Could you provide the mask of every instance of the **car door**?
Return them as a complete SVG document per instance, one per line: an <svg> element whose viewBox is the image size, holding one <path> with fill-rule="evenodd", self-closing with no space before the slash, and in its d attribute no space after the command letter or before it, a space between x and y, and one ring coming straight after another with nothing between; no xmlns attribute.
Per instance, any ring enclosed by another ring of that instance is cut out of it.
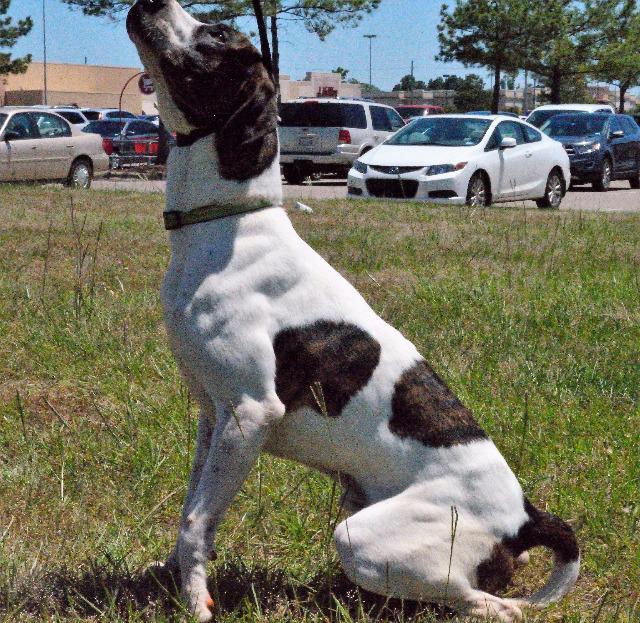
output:
<svg viewBox="0 0 640 623"><path fill-rule="evenodd" d="M618 119L625 134L624 140L625 146L625 152L624 156L625 160L625 172L635 172L637 168L638 158L638 142L637 129L632 118L624 116L620 116Z"/></svg>
<svg viewBox="0 0 640 623"><path fill-rule="evenodd" d="M40 136L37 179L62 179L68 175L75 153L70 126L67 121L57 115L40 111L28 113L33 117Z"/></svg>
<svg viewBox="0 0 640 623"><path fill-rule="evenodd" d="M529 182L529 175L527 171L527 161L524 137L519 123L512 121L503 121L497 125L485 148L487 168L492 182L492 194L495 199L509 200L519 198L525 194L525 190ZM515 147L504 149L500 147L504 138L513 138L517 142Z"/></svg>
<svg viewBox="0 0 640 623"><path fill-rule="evenodd" d="M3 165L0 169L0 178L4 181L20 181L37 179L37 165L39 141L38 131L29 114L25 112L12 115L7 122L2 135L2 161ZM13 133L12 137L7 141L7 134Z"/></svg>
<svg viewBox="0 0 640 623"><path fill-rule="evenodd" d="M548 143L542 140L542 135L538 130L524 124L518 123L525 140L524 150L525 162L525 170L523 176L523 196L537 198L541 196L544 192L548 176L552 168L549 162L549 156Z"/></svg>

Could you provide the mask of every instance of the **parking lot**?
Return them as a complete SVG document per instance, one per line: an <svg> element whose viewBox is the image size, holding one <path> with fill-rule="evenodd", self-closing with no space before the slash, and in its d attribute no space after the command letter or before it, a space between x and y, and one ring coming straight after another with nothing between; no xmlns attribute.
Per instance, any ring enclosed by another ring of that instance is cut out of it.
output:
<svg viewBox="0 0 640 623"><path fill-rule="evenodd" d="M609 212L640 211L640 190L632 190L627 181L612 182L611 190L605 193L593 191L590 186L579 186L567 193L560 209ZM340 180L333 178L328 178L301 185L283 185L284 197L290 199L314 199L318 200L327 199L338 199L346 197L346 180ZM161 180L149 180L131 176L122 176L95 181L93 187L98 189L117 190L132 190L142 192L164 192L165 182ZM500 205L527 207L536 209L536 204L532 201L519 201Z"/></svg>

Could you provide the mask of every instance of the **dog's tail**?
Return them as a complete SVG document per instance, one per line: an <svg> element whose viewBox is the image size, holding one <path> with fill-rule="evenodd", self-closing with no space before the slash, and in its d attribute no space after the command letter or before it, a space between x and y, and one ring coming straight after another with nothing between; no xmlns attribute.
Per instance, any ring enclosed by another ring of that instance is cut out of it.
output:
<svg viewBox="0 0 640 623"><path fill-rule="evenodd" d="M543 606L559 600L570 591L578 578L580 565L580 552L575 535L571 527L559 517L536 508L526 499L525 506L529 519L520 529L517 536L514 554L518 555L536 546L543 546L552 550L554 554L554 567L550 577L545 586L525 601L531 605Z"/></svg>

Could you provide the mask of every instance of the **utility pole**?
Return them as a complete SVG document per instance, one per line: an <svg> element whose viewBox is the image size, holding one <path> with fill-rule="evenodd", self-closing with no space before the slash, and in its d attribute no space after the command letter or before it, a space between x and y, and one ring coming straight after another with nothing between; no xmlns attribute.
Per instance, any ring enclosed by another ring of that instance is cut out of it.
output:
<svg viewBox="0 0 640 623"><path fill-rule="evenodd" d="M414 78L414 62L412 59L411 64L411 70L410 72L411 78Z"/></svg>
<svg viewBox="0 0 640 623"><path fill-rule="evenodd" d="M44 104L48 106L48 96L47 73L47 53L46 30L46 0L42 0L42 12L43 34L43 54L44 86Z"/></svg>
<svg viewBox="0 0 640 623"><path fill-rule="evenodd" d="M528 69L525 69L524 74L524 84L523 107L523 111L522 109L523 114L528 114L528 109L527 105L528 101Z"/></svg>
<svg viewBox="0 0 640 623"><path fill-rule="evenodd" d="M363 35L363 37L369 39L369 84L371 87L372 83L372 39L376 38L377 36L378 35L370 34L366 34L368 35Z"/></svg>

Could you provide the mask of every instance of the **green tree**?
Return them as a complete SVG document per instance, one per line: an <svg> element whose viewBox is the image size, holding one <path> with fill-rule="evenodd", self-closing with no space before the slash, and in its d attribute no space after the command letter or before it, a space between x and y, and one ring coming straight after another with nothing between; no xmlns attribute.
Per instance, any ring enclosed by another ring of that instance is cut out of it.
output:
<svg viewBox="0 0 640 623"><path fill-rule="evenodd" d="M382 0L181 0L181 4L193 14L196 18L206 22L232 22L243 17L256 16L254 2L258 1L269 27L271 43L271 61L276 85L279 85L279 67L280 63L279 42L279 25L281 21L297 21L304 25L308 32L317 35L322 41L338 26L356 26L363 16L377 9ZM63 0L66 4L81 10L88 15L115 17L129 9L135 0ZM259 30L265 24L258 23Z"/></svg>
<svg viewBox="0 0 640 623"><path fill-rule="evenodd" d="M426 85L424 81L416 80L414 76L409 73L401 78L400 82L393 87L392 91L409 91L413 90L426 89Z"/></svg>
<svg viewBox="0 0 640 623"><path fill-rule="evenodd" d="M485 110L490 109L492 102L492 92L484 88L484 84L482 78L475 74L470 74L462 79L456 89L456 93L454 97L454 105L457 111L462 112L468 112L474 110Z"/></svg>
<svg viewBox="0 0 640 623"><path fill-rule="evenodd" d="M593 76L617 85L619 89L619 112L624 113L625 96L629 89L640 84L640 10L634 2L628 13L623 13L616 19L612 21L606 31L606 44L599 49Z"/></svg>
<svg viewBox="0 0 640 623"><path fill-rule="evenodd" d="M501 76L503 71L514 72L522 65L523 51L522 46L527 34L530 8L528 0L457 0L452 10L446 4L442 5L440 13L441 21L438 27L438 35L440 50L435 60L461 62L467 66L490 67L494 75L491 108L494 114L499 110Z"/></svg>
<svg viewBox="0 0 640 623"><path fill-rule="evenodd" d="M332 70L332 73L339 73L343 82L347 80L347 76L350 72L350 71L340 66Z"/></svg>
<svg viewBox="0 0 640 623"><path fill-rule="evenodd" d="M19 38L29 33L32 28L33 23L30 17L18 21L14 25L12 17L6 16L10 6L11 0L0 0L0 49L12 48L17 42ZM11 58L11 54L7 52L0 52L0 75L12 74L25 72L31 60L31 54L20 58Z"/></svg>
<svg viewBox="0 0 640 623"><path fill-rule="evenodd" d="M464 83L464 79L458 76L452 75L447 75L433 79L430 79L427 84L427 90L456 90Z"/></svg>

